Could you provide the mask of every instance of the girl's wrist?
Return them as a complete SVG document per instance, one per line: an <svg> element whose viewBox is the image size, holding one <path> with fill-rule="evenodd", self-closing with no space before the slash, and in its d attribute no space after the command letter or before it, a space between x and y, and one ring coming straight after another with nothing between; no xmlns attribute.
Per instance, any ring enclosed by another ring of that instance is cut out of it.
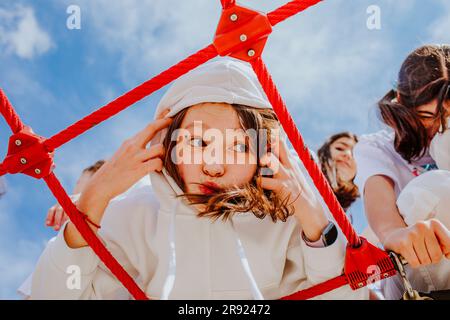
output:
<svg viewBox="0 0 450 320"><path fill-rule="evenodd" d="M305 236L308 240L310 242L315 242L321 239L322 233L324 229L328 226L329 222L326 218L324 221L315 221L312 223L303 227L303 232Z"/></svg>
<svg viewBox="0 0 450 320"><path fill-rule="evenodd" d="M295 210L295 215L299 222L301 226L306 237L312 242L319 240L323 231L329 223L329 221L324 212L322 207L320 203L312 204L308 202L308 205L299 206Z"/></svg>
<svg viewBox="0 0 450 320"><path fill-rule="evenodd" d="M97 224L99 224L105 210L111 200L109 196L104 194L99 190L92 190L87 187L80 197L77 203L77 207L79 211L88 216L91 221Z"/></svg>

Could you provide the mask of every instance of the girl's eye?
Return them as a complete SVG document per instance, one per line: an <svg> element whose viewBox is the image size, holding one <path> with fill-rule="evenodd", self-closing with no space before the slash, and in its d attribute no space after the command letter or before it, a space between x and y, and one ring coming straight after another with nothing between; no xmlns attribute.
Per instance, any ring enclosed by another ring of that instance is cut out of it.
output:
<svg viewBox="0 0 450 320"><path fill-rule="evenodd" d="M419 118L425 121L427 121L435 119L435 118L434 116L430 116L420 115Z"/></svg>
<svg viewBox="0 0 450 320"><path fill-rule="evenodd" d="M247 152L248 148L246 144L242 143L239 143L234 146L234 150L238 152Z"/></svg>
<svg viewBox="0 0 450 320"><path fill-rule="evenodd" d="M202 138L197 138L195 137L190 140L190 145L194 147L204 147L205 145L205 144Z"/></svg>

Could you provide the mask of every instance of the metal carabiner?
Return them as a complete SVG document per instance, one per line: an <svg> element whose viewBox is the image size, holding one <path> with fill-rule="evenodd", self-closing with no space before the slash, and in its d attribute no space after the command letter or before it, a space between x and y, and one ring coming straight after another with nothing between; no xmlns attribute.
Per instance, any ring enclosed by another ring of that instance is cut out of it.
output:
<svg viewBox="0 0 450 320"><path fill-rule="evenodd" d="M405 293L403 295L403 300L433 300L432 298L424 296L421 296L417 290L414 290L412 286L407 277L406 272L404 268L405 262L402 257L393 252L389 252L389 256L390 256L393 262L395 267L399 274L402 280L405 289Z"/></svg>

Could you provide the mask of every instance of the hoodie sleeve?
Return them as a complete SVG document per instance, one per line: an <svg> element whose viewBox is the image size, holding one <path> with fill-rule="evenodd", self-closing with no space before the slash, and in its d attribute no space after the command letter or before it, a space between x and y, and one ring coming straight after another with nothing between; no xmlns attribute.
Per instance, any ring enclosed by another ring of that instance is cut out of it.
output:
<svg viewBox="0 0 450 320"><path fill-rule="evenodd" d="M298 235L298 228L292 233L289 247L287 251L284 277L283 281L285 281L283 286L289 289L282 295L288 295L311 287L341 275L343 272L345 256L345 240L340 235L333 244L329 246L320 248L314 248L307 245ZM369 296L367 287L354 291L347 285L311 299L313 300L367 300ZM289 283L298 283L294 288L285 284Z"/></svg>
<svg viewBox="0 0 450 320"><path fill-rule="evenodd" d="M56 237L50 240L38 262L32 278L31 299L115 299L128 298L128 294L121 284L104 265L90 247L86 247L75 249L68 247L64 237L64 232L67 222ZM144 247L146 243L144 230L150 230L155 225L156 211L150 195L141 189L125 197L111 201L105 212L102 222L102 228L99 233L100 238L111 253L134 279L142 272L151 274L156 260L149 249Z"/></svg>
<svg viewBox="0 0 450 320"><path fill-rule="evenodd" d="M419 221L426 220L432 217L434 213L433 212L438 204L440 200L436 194L425 188L423 188L419 185L408 185L400 194L397 200L397 206L407 225L412 225Z"/></svg>
<svg viewBox="0 0 450 320"><path fill-rule="evenodd" d="M314 285L325 281L335 277L341 275L343 271L345 256L345 243L340 233L334 244L324 247L311 247L303 240L301 241L301 245L304 257L305 270L306 276L309 282Z"/></svg>

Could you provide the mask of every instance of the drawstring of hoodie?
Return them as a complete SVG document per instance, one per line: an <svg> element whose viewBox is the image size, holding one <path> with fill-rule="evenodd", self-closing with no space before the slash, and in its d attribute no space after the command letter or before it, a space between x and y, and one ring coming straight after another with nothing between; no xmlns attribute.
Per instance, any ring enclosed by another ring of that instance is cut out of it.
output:
<svg viewBox="0 0 450 320"><path fill-rule="evenodd" d="M179 200L176 199L172 210L170 223L169 230L169 261L168 272L166 278L164 282L162 295L160 300L168 300L174 286L176 275L176 261L175 228L176 214L179 204Z"/></svg>
<svg viewBox="0 0 450 320"><path fill-rule="evenodd" d="M258 287L258 286L252 272L246 256L245 251L234 225L232 218L230 218L230 222L233 232L234 232L237 245L238 253L240 260L241 264L250 283L252 295L253 295L254 300L264 300L264 298Z"/></svg>

